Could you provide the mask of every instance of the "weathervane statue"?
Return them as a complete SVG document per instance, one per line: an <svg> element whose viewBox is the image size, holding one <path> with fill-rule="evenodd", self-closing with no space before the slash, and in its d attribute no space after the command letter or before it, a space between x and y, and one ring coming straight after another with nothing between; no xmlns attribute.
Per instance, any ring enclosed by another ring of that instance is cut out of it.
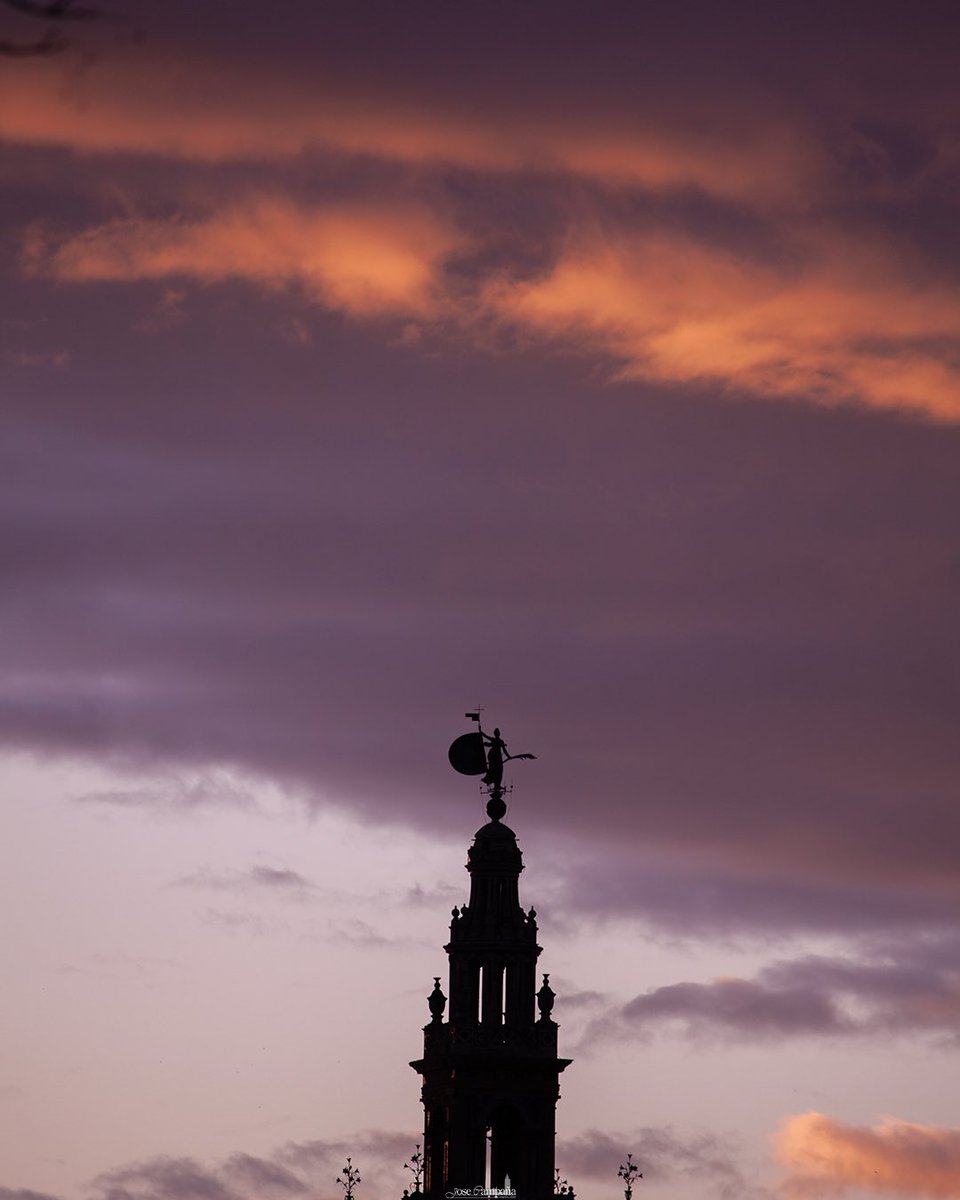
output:
<svg viewBox="0 0 960 1200"><path fill-rule="evenodd" d="M448 751L449 762L458 773L471 776L480 775L488 796L486 811L491 820L498 821L506 814L506 806L504 802L503 769L505 761L536 759L532 753L510 754L498 728L494 728L493 735L486 734L480 726L480 712L466 712L465 717L477 723L476 731L462 735L454 740Z"/></svg>

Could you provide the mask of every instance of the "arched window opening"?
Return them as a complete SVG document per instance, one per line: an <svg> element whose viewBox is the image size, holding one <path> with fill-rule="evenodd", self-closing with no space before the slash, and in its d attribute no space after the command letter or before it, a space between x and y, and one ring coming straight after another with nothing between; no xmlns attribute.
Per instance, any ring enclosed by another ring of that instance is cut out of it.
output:
<svg viewBox="0 0 960 1200"><path fill-rule="evenodd" d="M519 1110L511 1105L501 1105L491 1112L488 1121L488 1162L487 1187L498 1189L506 1188L507 1177L520 1198L524 1196L528 1183L525 1150L528 1133L523 1115Z"/></svg>

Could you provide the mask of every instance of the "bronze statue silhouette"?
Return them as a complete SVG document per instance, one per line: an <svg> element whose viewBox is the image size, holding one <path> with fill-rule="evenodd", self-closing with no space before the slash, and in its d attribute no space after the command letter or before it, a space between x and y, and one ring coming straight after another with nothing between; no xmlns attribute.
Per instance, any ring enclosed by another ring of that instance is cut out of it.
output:
<svg viewBox="0 0 960 1200"><path fill-rule="evenodd" d="M504 762L514 760L533 760L536 756L530 753L524 753L512 755L507 751L506 745L501 737L499 728L495 727L492 737L479 730L486 748L487 770L482 780L483 784L494 790L501 790Z"/></svg>
<svg viewBox="0 0 960 1200"><path fill-rule="evenodd" d="M490 798L487 808L488 815L495 821L505 814L506 807L503 801L503 772L505 762L516 760L531 760L537 757L531 753L510 754L497 726L492 735L485 733L480 726L479 712L464 714L477 723L477 731L457 737L449 748L448 756L451 764L458 773L469 775L482 775L481 782Z"/></svg>

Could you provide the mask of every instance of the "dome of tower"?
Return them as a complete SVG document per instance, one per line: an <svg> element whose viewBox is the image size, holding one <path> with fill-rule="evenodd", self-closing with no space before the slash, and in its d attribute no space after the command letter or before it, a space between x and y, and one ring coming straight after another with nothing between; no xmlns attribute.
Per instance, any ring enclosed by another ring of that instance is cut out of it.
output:
<svg viewBox="0 0 960 1200"><path fill-rule="evenodd" d="M519 873L522 869L522 854L519 848L514 831L497 821L492 821L480 828L475 835L474 841L468 852L468 868L472 871L478 868L482 870L506 871L512 873Z"/></svg>

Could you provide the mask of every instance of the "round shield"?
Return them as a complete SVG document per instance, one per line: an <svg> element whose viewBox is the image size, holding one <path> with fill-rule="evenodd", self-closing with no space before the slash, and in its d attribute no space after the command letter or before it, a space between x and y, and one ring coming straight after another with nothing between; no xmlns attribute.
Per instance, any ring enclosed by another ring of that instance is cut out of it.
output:
<svg viewBox="0 0 960 1200"><path fill-rule="evenodd" d="M486 755L482 736L480 732L473 732L458 736L449 747L448 755L450 763L457 772L466 775L480 775L485 773L487 769Z"/></svg>

